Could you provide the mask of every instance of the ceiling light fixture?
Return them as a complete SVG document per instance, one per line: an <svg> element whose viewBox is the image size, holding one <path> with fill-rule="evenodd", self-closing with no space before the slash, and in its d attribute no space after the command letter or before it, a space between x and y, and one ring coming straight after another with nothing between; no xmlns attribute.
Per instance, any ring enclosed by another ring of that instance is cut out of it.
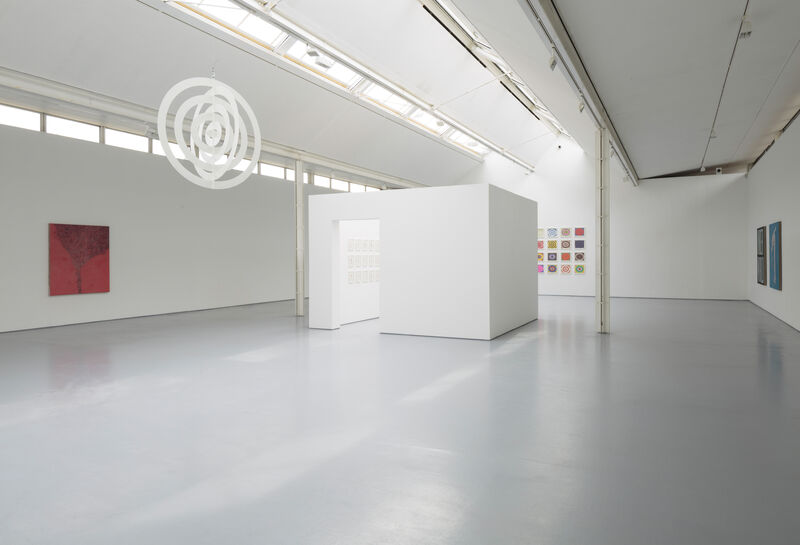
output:
<svg viewBox="0 0 800 545"><path fill-rule="evenodd" d="M742 22L739 34L739 39L741 40L748 39L752 34L752 24L749 19L745 16L742 21Z"/></svg>
<svg viewBox="0 0 800 545"><path fill-rule="evenodd" d="M579 112L583 112L585 108L585 103L583 99L582 98L579 102L578 107Z"/></svg>

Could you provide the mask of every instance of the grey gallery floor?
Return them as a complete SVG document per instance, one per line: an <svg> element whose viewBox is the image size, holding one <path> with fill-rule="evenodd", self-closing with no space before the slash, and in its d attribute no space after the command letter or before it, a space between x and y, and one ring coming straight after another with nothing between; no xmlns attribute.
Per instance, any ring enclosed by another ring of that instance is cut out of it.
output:
<svg viewBox="0 0 800 545"><path fill-rule="evenodd" d="M339 331L308 331L283 303L0 334L0 544L456 544L495 545L518 544L795 544L800 542L800 334L748 302L614 300L614 335L594 334L592 299L542 297L540 320L491 342L380 335L375 321L354 324Z"/></svg>

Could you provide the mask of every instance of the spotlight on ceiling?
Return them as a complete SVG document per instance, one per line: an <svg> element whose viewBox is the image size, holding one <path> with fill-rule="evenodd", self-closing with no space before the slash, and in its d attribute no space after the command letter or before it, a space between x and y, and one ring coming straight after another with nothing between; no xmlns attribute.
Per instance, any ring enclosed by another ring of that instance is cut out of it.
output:
<svg viewBox="0 0 800 545"><path fill-rule="evenodd" d="M327 69L332 67L336 63L333 59L321 53L321 51L313 46L308 46L306 54L313 59L314 63L323 68Z"/></svg>
<svg viewBox="0 0 800 545"><path fill-rule="evenodd" d="M742 23L739 35L739 39L742 40L746 39L750 37L752 33L752 25L748 18L744 16Z"/></svg>

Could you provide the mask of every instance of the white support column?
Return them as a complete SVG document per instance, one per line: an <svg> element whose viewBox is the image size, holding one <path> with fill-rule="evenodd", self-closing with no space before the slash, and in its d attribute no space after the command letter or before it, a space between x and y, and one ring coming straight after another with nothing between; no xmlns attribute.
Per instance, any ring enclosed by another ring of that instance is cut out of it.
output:
<svg viewBox="0 0 800 545"><path fill-rule="evenodd" d="M599 129L596 134L596 289L596 329L598 333L610 333L610 164L610 143L607 129Z"/></svg>
<svg viewBox="0 0 800 545"><path fill-rule="evenodd" d="M294 200L295 208L295 232L296 236L295 244L296 248L295 259L295 268L296 272L295 277L296 288L295 293L295 310L297 316L304 316L305 297L305 210L303 172L304 172L303 160L295 160L295 196Z"/></svg>

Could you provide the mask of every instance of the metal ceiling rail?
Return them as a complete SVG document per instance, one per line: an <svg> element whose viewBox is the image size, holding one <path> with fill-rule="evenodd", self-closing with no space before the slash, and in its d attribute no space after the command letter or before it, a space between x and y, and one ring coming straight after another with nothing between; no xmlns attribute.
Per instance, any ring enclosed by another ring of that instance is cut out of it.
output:
<svg viewBox="0 0 800 545"><path fill-rule="evenodd" d="M552 27L556 40L551 34L542 18L531 0L517 0L530 19L539 26L548 40L564 71L579 96L584 99L589 110L599 128L607 128L613 149L635 187L639 185L639 177L633 164L617 132L570 36L552 0L539 0L544 16ZM575 75L570 67L574 67Z"/></svg>

